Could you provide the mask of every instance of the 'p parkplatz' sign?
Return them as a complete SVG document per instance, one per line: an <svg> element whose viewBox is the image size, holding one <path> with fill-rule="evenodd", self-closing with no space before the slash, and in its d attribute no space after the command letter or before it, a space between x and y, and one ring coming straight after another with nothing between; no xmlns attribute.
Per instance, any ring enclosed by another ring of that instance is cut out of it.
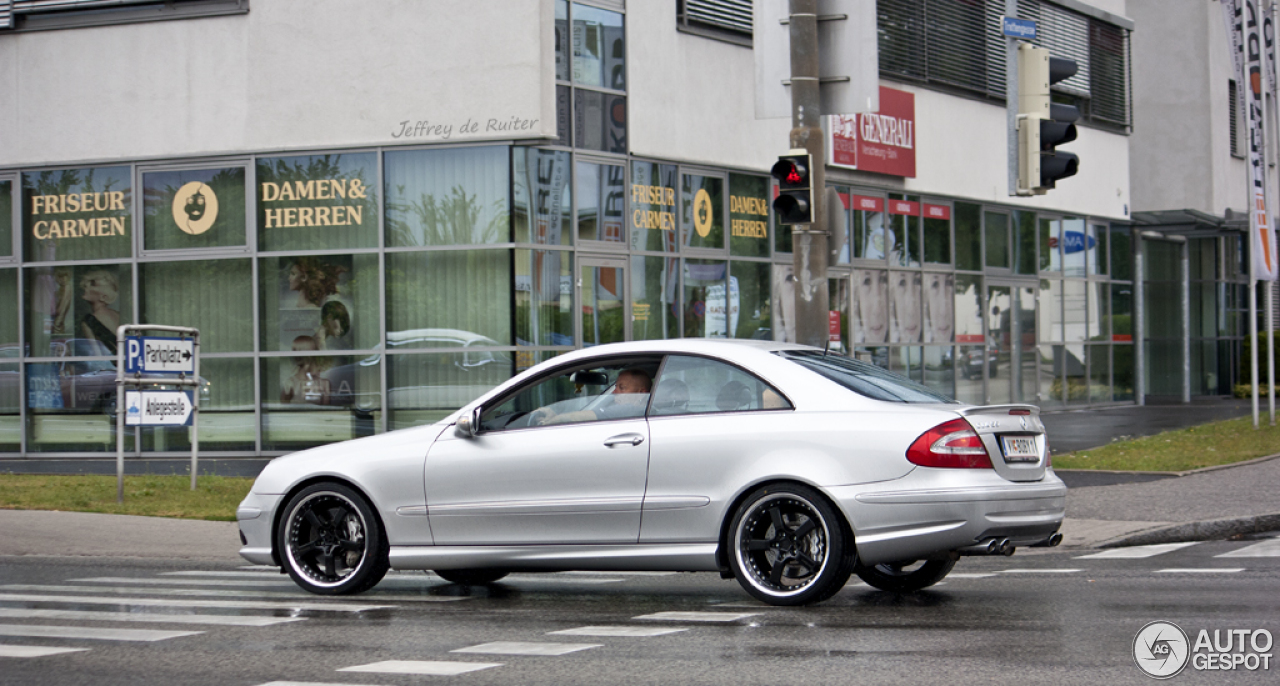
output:
<svg viewBox="0 0 1280 686"><path fill-rule="evenodd" d="M195 352L194 341L190 339L155 337L128 336L125 342L125 373L193 374L195 369Z"/></svg>

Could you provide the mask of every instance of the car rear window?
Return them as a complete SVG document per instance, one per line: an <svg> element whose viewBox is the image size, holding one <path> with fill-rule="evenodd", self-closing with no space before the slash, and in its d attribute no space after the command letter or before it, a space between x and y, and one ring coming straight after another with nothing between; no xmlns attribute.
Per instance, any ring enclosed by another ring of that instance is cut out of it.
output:
<svg viewBox="0 0 1280 686"><path fill-rule="evenodd" d="M956 403L954 399L885 369L840 355L829 355L815 351L780 351L779 355L819 374L858 394L879 400L907 403Z"/></svg>

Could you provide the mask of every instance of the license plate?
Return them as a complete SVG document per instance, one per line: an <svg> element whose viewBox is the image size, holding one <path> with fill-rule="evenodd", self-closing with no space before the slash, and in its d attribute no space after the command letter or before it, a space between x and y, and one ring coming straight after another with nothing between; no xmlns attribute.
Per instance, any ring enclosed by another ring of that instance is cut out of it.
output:
<svg viewBox="0 0 1280 686"><path fill-rule="evenodd" d="M1006 463L1018 463L1037 462L1040 458L1035 436L1001 436L1000 439Z"/></svg>

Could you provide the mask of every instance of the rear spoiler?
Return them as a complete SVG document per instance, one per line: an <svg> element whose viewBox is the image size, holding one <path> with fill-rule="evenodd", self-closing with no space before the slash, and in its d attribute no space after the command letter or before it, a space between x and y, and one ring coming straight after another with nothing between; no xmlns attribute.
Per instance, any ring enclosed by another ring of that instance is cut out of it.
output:
<svg viewBox="0 0 1280 686"><path fill-rule="evenodd" d="M1001 415L1016 414L1020 415L1029 413L1032 417L1040 415L1040 407L1028 404L1002 404L1000 405L970 406L955 411L964 416L1000 414Z"/></svg>

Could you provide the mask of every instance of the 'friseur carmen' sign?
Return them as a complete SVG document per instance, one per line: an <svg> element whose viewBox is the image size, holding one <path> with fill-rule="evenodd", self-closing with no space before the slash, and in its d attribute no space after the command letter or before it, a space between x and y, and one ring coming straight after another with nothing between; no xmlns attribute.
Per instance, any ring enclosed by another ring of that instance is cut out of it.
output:
<svg viewBox="0 0 1280 686"><path fill-rule="evenodd" d="M82 216L91 213L100 214L104 212L127 212L124 191L105 191L51 195L36 195L31 197L32 236L40 240L69 238L123 236L126 229L126 215L116 216Z"/></svg>

